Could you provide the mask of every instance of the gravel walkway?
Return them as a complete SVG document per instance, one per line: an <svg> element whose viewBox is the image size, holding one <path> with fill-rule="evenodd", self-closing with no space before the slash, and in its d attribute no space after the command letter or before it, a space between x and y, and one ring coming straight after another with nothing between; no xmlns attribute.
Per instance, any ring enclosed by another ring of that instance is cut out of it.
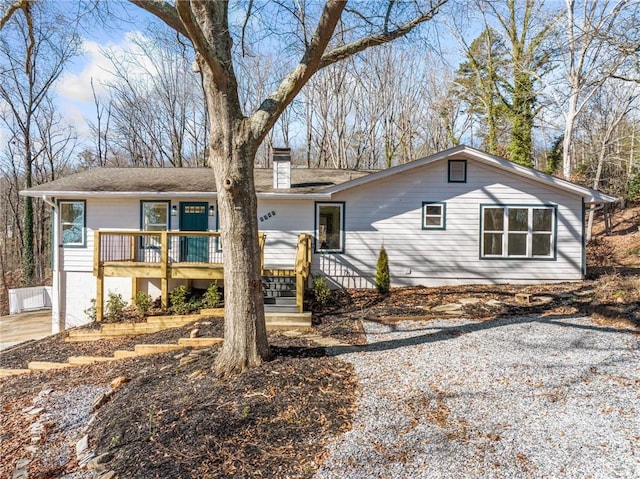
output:
<svg viewBox="0 0 640 479"><path fill-rule="evenodd" d="M392 326L369 322L365 324L369 345L363 352L346 352L335 347L334 353L354 364L362 386L362 394L352 430L337 439L316 478L635 478L640 476L640 339L637 333L598 325L588 318L521 317L505 320L478 322L463 319L422 322L402 322Z"/></svg>

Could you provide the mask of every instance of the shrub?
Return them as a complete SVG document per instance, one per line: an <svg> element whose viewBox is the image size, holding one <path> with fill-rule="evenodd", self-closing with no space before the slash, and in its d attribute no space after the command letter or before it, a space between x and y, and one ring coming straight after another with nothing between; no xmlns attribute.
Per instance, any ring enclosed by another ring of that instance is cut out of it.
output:
<svg viewBox="0 0 640 479"><path fill-rule="evenodd" d="M324 277L320 276L316 276L313 281L312 287L313 289L314 299L317 304L321 306L325 306L330 298L331 291Z"/></svg>
<svg viewBox="0 0 640 479"><path fill-rule="evenodd" d="M375 282L377 289L380 293L385 293L389 292L390 286L390 276L388 260L388 256L384 247L382 246L379 254L377 264L375 278Z"/></svg>
<svg viewBox="0 0 640 479"><path fill-rule="evenodd" d="M136 296L134 299L134 303L136 311L139 315L143 316L147 315L152 305L152 299L150 295L141 291L136 294Z"/></svg>
<svg viewBox="0 0 640 479"><path fill-rule="evenodd" d="M222 301L222 296L219 289L217 281L210 284L203 296L202 301L202 306L206 308L214 308L220 305Z"/></svg>
<svg viewBox="0 0 640 479"><path fill-rule="evenodd" d="M83 311L84 313L91 322L95 322L97 313L96 310L96 300L97 299L93 298L90 301L90 306Z"/></svg>
<svg viewBox="0 0 640 479"><path fill-rule="evenodd" d="M173 290L170 294L170 299L171 303L174 313L179 314L186 314L190 312L190 307L189 303L187 299L188 293L186 286L180 285Z"/></svg>
<svg viewBox="0 0 640 479"><path fill-rule="evenodd" d="M108 298L106 304L104 316L107 321L117 321L122 318L124 314L124 310L127 304L123 299L121 295L109 291Z"/></svg>

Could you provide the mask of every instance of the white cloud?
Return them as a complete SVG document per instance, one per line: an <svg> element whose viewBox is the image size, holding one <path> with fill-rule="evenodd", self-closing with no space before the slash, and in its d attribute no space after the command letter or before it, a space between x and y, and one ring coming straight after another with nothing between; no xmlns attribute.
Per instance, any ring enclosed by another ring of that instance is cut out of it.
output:
<svg viewBox="0 0 640 479"><path fill-rule="evenodd" d="M98 95L103 94L106 90L103 85L113 80L114 76L111 72L111 63L103 53L103 47L97 43L92 41L85 41L83 45L84 55L85 62L79 72L75 73L67 71L62 75L57 84L56 88L58 95L62 98L73 100L91 102L93 101L93 94L91 88L91 80L93 79L94 87Z"/></svg>
<svg viewBox="0 0 640 479"><path fill-rule="evenodd" d="M108 93L108 84L113 82L116 78L113 72L114 67L110 57L120 60L134 57L135 61L126 61L127 75L131 78L149 76L149 71L153 71L150 60L142 52L140 47L136 42L144 38L139 32L127 32L119 43L110 42L106 43L101 43L91 40L85 40L83 44L84 55L75 64L75 68L71 68L61 76L56 85L57 103L66 123L74 126L81 142L90 139L92 135L88 123L95 120L95 107L91 82L99 99L105 97Z"/></svg>
<svg viewBox="0 0 640 479"><path fill-rule="evenodd" d="M115 79L113 62L108 58L122 59L128 56L134 55L137 62L127 62L128 76L137 76L148 75L150 62L137 43L145 37L139 32L129 32L124 35L121 42L101 44L95 41L85 40L83 44L84 54L80 63L79 71L75 72L68 71L63 74L57 83L56 90L60 98L84 102L93 102L93 95L90 82L93 78L93 85L98 97L102 96L107 93L107 85Z"/></svg>

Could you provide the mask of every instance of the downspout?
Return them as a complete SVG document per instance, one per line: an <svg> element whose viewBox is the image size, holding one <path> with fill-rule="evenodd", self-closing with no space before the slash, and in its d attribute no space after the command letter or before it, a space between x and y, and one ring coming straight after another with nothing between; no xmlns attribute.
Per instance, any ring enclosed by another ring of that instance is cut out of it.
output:
<svg viewBox="0 0 640 479"><path fill-rule="evenodd" d="M51 329L53 334L59 333L64 327L64 323L60 315L60 287L61 283L60 260L60 231L58 218L59 212L58 208L55 202L50 199L44 194L42 198L47 205L52 206L53 212L51 225L53 232L53 237L51 247L53 261L52 268L52 327Z"/></svg>

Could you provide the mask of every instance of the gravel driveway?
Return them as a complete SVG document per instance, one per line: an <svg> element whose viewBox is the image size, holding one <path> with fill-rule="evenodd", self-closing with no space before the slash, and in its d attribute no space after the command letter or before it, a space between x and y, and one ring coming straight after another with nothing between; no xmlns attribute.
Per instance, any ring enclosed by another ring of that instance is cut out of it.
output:
<svg viewBox="0 0 640 479"><path fill-rule="evenodd" d="M369 345L364 351L348 352L335 348L334 353L354 364L362 386L362 394L352 430L337 439L316 478L573 478L638 478L640 474L640 337L631 331L598 325L589 318L538 316L479 322L464 319L402 322L392 326L370 322L365 324Z"/></svg>

